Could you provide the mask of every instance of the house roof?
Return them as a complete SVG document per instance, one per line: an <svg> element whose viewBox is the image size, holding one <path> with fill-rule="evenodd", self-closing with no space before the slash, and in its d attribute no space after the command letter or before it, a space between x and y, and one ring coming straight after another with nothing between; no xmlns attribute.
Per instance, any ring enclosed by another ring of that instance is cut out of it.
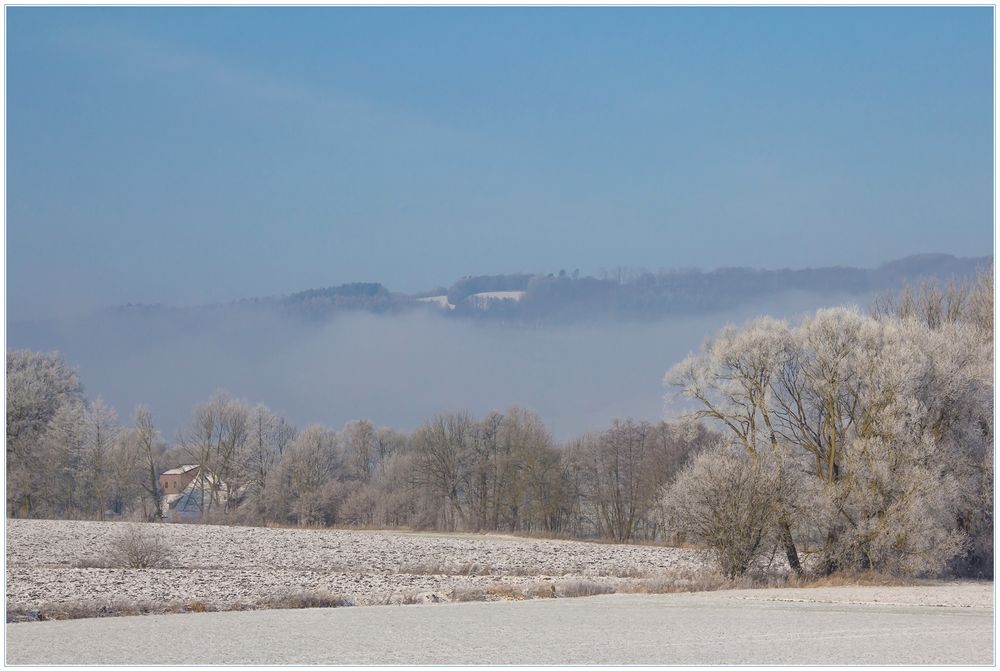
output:
<svg viewBox="0 0 1000 671"><path fill-rule="evenodd" d="M198 465L182 465L180 467L168 470L162 473L162 475L178 475L186 473L194 469L198 468Z"/></svg>

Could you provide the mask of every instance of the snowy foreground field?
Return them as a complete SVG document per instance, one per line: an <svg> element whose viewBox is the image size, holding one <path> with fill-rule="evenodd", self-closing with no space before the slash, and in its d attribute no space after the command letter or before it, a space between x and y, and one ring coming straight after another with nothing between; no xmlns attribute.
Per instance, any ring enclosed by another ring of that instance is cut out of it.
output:
<svg viewBox="0 0 1000 671"><path fill-rule="evenodd" d="M499 600L529 596L561 596L586 590L624 591L641 589L645 581L665 579L680 581L705 569L706 556L698 550L531 539L491 535L255 528L196 525L141 525L144 530L157 532L169 549L169 569L85 568L111 555L111 546L127 527L127 523L30 520L7 520L7 610L50 608L64 605L138 602L156 604L203 604L209 609L256 608L294 594L323 593L343 596L355 605L442 602L457 600Z"/></svg>
<svg viewBox="0 0 1000 671"><path fill-rule="evenodd" d="M92 619L14 624L7 626L7 662L15 664L283 664L418 664L482 663L505 664L700 664L723 663L786 664L990 664L993 660L992 584L954 584L942 586L786 589L652 595L617 595L495 603L453 603L413 606L231 612Z"/></svg>
<svg viewBox="0 0 1000 671"><path fill-rule="evenodd" d="M169 547L169 569L87 568L105 561L113 544L130 526L122 523L7 520L7 609L18 620L37 619L38 612L108 614L130 604L179 604L186 613L8 623L6 662L43 664L370 663L820 663L990 663L993 655L993 583L948 583L903 587L841 587L646 594L665 584L677 585L706 571L706 556L694 550L456 534L279 529L182 525L143 525ZM355 608L266 609L302 594L337 594ZM559 598L603 591L620 592L583 598Z"/></svg>

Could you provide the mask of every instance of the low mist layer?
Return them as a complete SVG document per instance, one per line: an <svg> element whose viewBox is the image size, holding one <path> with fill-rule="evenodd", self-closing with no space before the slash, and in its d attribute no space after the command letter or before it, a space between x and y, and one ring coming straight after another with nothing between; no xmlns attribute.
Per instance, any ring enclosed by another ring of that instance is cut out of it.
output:
<svg viewBox="0 0 1000 671"><path fill-rule="evenodd" d="M737 309L708 315L638 323L610 321L532 329L450 319L423 310L388 316L349 311L321 323L291 319L270 307L238 305L191 310L123 311L63 321L19 322L8 324L8 349L61 350L70 365L78 366L88 399L102 397L125 419L139 402L149 405L166 440L189 423L193 407L221 389L252 402L263 402L301 427L316 421L336 428L353 419L366 418L377 424L409 431L437 413L464 409L476 415L517 404L536 411L559 441L606 426L616 416L655 420L665 416L663 373L725 323L739 323L762 314L792 317L825 305L848 304L868 305L869 297L843 294L787 293Z"/></svg>

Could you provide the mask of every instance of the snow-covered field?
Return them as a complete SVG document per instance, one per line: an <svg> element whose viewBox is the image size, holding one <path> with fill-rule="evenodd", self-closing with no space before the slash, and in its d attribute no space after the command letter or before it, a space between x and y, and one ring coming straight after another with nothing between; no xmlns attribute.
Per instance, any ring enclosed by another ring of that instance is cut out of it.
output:
<svg viewBox="0 0 1000 671"><path fill-rule="evenodd" d="M36 608L43 605L106 602L113 599L160 603L200 601L221 608L254 604L291 591L318 591L347 596L358 605L414 601L446 601L454 599L456 590L487 590L487 599L504 598L503 586L526 590L554 587L557 593L575 582L584 581L614 585L667 576L676 577L701 571L708 561L701 551L672 548L529 539L508 536L310 529L280 529L194 525L142 525L143 529L159 534L169 548L170 569L79 568L79 564L108 557L112 543L125 529L128 523L32 520L7 520L7 607Z"/></svg>
<svg viewBox="0 0 1000 671"><path fill-rule="evenodd" d="M455 308L455 306L449 302L447 295L439 295L435 296L424 297L416 299L420 302L431 303L437 304L441 308L450 310Z"/></svg>
<svg viewBox="0 0 1000 671"><path fill-rule="evenodd" d="M519 301L527 293L524 291L492 291L490 292L480 292L472 295L472 298L484 300L512 300Z"/></svg>
<svg viewBox="0 0 1000 671"><path fill-rule="evenodd" d="M520 602L443 604L426 606L286 610L168 615L14 624L7 626L7 662L13 664L646 664L990 664L993 660L992 583L952 584L916 587L849 587L710 592L657 595L610 595L579 599L543 599Z"/></svg>
<svg viewBox="0 0 1000 671"><path fill-rule="evenodd" d="M509 300L517 302L521 300L527 292L523 291L492 291L490 292L482 292L470 295L468 299L473 305L480 309L489 309L492 302Z"/></svg>

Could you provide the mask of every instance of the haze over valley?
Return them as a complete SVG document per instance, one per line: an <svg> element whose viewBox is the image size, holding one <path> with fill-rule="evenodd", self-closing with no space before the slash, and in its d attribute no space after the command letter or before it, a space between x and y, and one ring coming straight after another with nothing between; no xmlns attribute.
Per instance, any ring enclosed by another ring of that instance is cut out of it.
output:
<svg viewBox="0 0 1000 671"><path fill-rule="evenodd" d="M335 427L358 418L408 431L439 412L466 410L477 415L518 404L536 411L560 441L607 425L613 418L627 416L654 421L665 417L663 373L726 323L738 324L764 314L791 319L824 306L851 304L867 309L874 295L928 278L964 278L989 265L989 257L963 259L945 255L926 255L887 263L875 270L837 268L791 271L739 269L650 273L620 270L623 279L519 274L465 278L447 288L410 294L395 293L378 284L356 284L204 307L125 306L57 319L9 322L8 348L63 352L68 363L79 368L89 398L101 397L126 417L137 403L149 404L166 439L190 422L192 408L220 389L251 402L262 402L300 426L317 421ZM427 295L450 297L454 310L420 299Z"/></svg>

